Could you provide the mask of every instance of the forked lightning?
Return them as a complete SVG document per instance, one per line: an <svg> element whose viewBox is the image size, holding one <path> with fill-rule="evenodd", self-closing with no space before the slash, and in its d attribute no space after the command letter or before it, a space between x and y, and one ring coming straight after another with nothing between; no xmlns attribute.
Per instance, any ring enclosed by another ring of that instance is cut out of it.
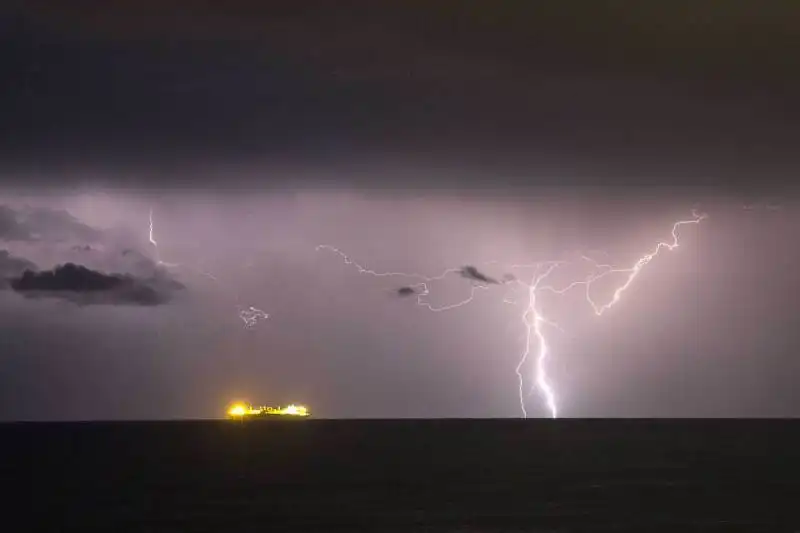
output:
<svg viewBox="0 0 800 533"><path fill-rule="evenodd" d="M521 318L526 328L526 344L516 369L519 382L519 398L522 415L527 418L525 402L523 369L535 345L537 356L534 379L536 385L552 418L558 418L558 408L555 390L547 375L546 362L551 353L545 332L546 327L559 327L544 316L538 305L537 297L540 292L550 292L560 296L577 287L584 287L586 301L597 316L601 316L618 302L645 266L649 264L662 250L673 250L679 246L679 230L683 225L698 224L708 216L693 211L691 219L681 220L673 224L671 242L659 242L652 251L643 255L630 268L617 268L609 264L601 264L586 256L582 256L582 260L589 262L593 269L591 275L558 288L544 284L550 275L559 267L570 263L563 261L544 261L536 263L508 265L509 268L534 268L529 284L512 277L499 284L516 283L525 288L528 294L527 304ZM478 289L488 289L492 284L473 282L469 297L455 303L437 307L427 301L431 284L455 273L463 272L463 268L449 268L439 275L430 277L416 273L392 272L379 272L365 268L336 247L329 245L320 245L315 249L330 251L342 258L345 264L354 266L359 273L377 277L402 277L418 280L415 284L403 288L403 294L416 294L416 304L435 312L451 310L465 305L473 301ZM591 291L593 284L613 274L625 274L625 281L615 289L611 300L601 305L592 298ZM515 303L507 298L503 298L505 303Z"/></svg>
<svg viewBox="0 0 800 533"><path fill-rule="evenodd" d="M262 310L252 306L241 310L239 313L240 318L242 319L245 325L244 327L248 329L255 327L259 320L269 318L269 314L268 314Z"/></svg>
<svg viewBox="0 0 800 533"><path fill-rule="evenodd" d="M269 314L253 306L238 310L238 316L244 323L245 329L251 329L256 326L259 320L264 320L269 318ZM149 213L149 240L155 249L156 261L158 265L173 268L181 267L183 265L176 263L168 263L161 260L159 255L158 244L154 236L154 229L153 210L151 206ZM208 278L218 282L218 278L212 274L194 266L193 270Z"/></svg>

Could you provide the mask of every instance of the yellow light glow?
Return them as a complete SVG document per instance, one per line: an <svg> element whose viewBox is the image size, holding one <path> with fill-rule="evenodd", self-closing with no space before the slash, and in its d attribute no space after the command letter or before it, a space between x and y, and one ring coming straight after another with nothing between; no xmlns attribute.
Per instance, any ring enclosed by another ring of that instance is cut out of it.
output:
<svg viewBox="0 0 800 533"><path fill-rule="evenodd" d="M303 406L291 404L283 410L283 414L287 415L298 416L307 416L307 408Z"/></svg>
<svg viewBox="0 0 800 533"><path fill-rule="evenodd" d="M243 416L245 415L247 411L246 407L242 404L235 404L229 409L228 414L232 416Z"/></svg>
<svg viewBox="0 0 800 533"><path fill-rule="evenodd" d="M302 405L291 404L285 407L271 407L267 406L257 407L248 406L242 403L234 403L228 410L228 416L234 418L258 417L267 416L279 416L306 417L310 416L308 408Z"/></svg>

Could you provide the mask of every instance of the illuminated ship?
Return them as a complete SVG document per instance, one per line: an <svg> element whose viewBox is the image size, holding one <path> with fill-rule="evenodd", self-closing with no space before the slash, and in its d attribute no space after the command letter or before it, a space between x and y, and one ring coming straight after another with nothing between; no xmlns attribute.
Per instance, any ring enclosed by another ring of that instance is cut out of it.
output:
<svg viewBox="0 0 800 533"><path fill-rule="evenodd" d="M281 417L290 418L305 418L310 416L310 412L306 406L291 404L285 407L271 407L267 406L255 407L241 403L236 403L229 408L227 413L229 418L237 420L242 420Z"/></svg>

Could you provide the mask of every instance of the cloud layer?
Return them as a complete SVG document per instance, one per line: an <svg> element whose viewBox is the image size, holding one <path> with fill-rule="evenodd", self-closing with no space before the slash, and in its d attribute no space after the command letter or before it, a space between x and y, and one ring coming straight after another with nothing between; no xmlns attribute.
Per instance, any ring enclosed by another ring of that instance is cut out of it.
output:
<svg viewBox="0 0 800 533"><path fill-rule="evenodd" d="M36 272L27 269L19 279L10 282L13 290L29 297L57 297L70 300L81 304L121 304L158 305L170 301L171 292L185 288L182 284L170 279L138 279L130 275L120 274L104 274L70 262L51 270Z"/></svg>
<svg viewBox="0 0 800 533"><path fill-rule="evenodd" d="M47 258L51 265L56 262L52 268L39 268L33 260L0 249L0 287L12 289L17 293L29 298L47 297L65 299L82 305L97 304L157 305L170 301L174 293L185 288L152 260L126 242L119 242L119 235L94 228L82 222L65 210L26 206L19 209L0 205L0 239L12 246L22 245L27 250Z"/></svg>
<svg viewBox="0 0 800 533"><path fill-rule="evenodd" d="M76 241L84 243L97 242L102 236L102 232L81 222L65 210L26 206L18 209L0 205L0 240L9 241L34 241L53 242Z"/></svg>
<svg viewBox="0 0 800 533"><path fill-rule="evenodd" d="M20 276L27 270L34 270L37 268L34 263L26 259L14 256L6 250L0 250L0 287L5 287L9 281Z"/></svg>

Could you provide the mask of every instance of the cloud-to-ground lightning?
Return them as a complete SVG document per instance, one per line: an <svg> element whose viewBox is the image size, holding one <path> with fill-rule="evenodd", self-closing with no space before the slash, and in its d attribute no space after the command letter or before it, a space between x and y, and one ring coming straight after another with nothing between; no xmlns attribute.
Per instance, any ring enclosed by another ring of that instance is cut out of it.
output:
<svg viewBox="0 0 800 533"><path fill-rule="evenodd" d="M552 418L557 418L559 413L555 389L547 375L546 362L550 355L550 348L545 332L546 326L561 329L558 325L546 318L537 301L539 292L549 292L560 296L577 287L584 287L586 300L596 316L601 316L619 302L624 292L629 288L645 266L649 264L663 250L674 251L679 245L679 231L682 226L699 223L708 216L692 211L692 218L675 222L672 227L671 241L659 241L652 251L641 256L630 268L618 268L608 264L602 264L584 255L582 259L590 264L594 270L590 275L559 288L543 284L558 268L570 263L566 261L542 261L537 263L507 265L510 269L533 268L533 274L528 284L511 275L505 275L500 283L480 273L473 267L449 268L437 276L427 276L416 273L394 272L379 272L362 266L336 247L329 245L320 245L315 249L330 251L342 258L345 264L354 266L359 273L377 277L403 277L420 281L397 289L398 296L416 295L416 304L435 312L452 310L474 301L477 289L487 289L494 284L504 285L514 283L525 288L528 294L527 304L521 318L526 330L526 338L524 350L515 370L518 377L520 406L523 417L528 418L525 403L523 368L535 346L537 356L534 375L535 386L540 392ZM452 304L436 307L427 301L432 283L441 280L455 272L473 281L469 297ZM615 289L609 301L601 305L592 298L591 290L594 283L613 274L623 274L625 281ZM517 303L505 296L502 301L511 304Z"/></svg>
<svg viewBox="0 0 800 533"><path fill-rule="evenodd" d="M548 277L561 263L556 261L537 265L531 281L526 287L528 294L528 304L522 316L522 320L526 328L526 341L523 353L515 370L518 377L520 407L524 418L527 418L527 411L525 406L524 377L522 369L530 354L532 341L536 339L538 355L536 365L536 385L542 393L547 407L553 419L557 417L558 411L555 393L547 378L545 362L549 354L549 346L542 327L548 325L561 329L558 325L545 318L537 308L537 293L540 283ZM538 272L545 266L543 273Z"/></svg>

